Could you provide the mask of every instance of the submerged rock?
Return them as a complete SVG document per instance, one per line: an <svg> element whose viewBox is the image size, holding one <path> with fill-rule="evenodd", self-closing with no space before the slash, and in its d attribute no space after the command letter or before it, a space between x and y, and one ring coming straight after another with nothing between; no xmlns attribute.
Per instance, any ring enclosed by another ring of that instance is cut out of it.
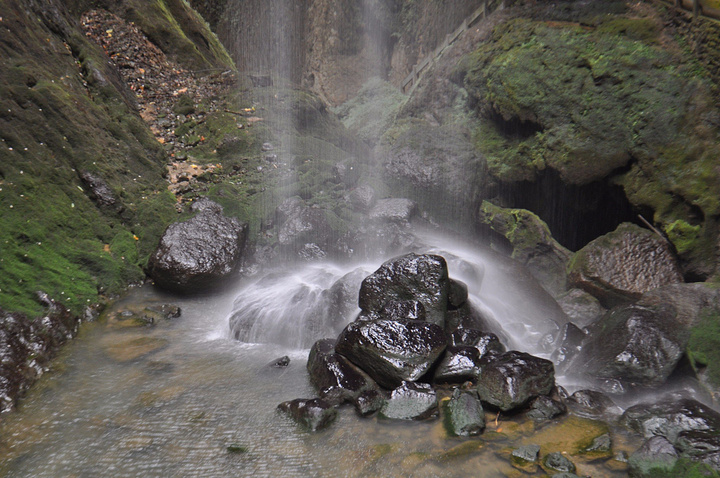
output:
<svg viewBox="0 0 720 478"><path fill-rule="evenodd" d="M445 417L445 426L447 430L451 435L460 436L475 436L481 434L485 427L485 414L476 390L463 390L456 388L448 401L444 403L443 409Z"/></svg>
<svg viewBox="0 0 720 478"><path fill-rule="evenodd" d="M408 382L403 382L399 387L393 390L380 411L380 416L384 418L406 420L419 420L429 418L437 415L437 407L438 405L436 393L429 384Z"/></svg>
<svg viewBox="0 0 720 478"><path fill-rule="evenodd" d="M424 375L441 355L446 346L445 334L439 326L427 322L403 320L399 321L383 320L357 321L348 325L339 336L335 348L336 352L346 357L366 372L381 385L388 388L393 388L404 381L415 381Z"/></svg>
<svg viewBox="0 0 720 478"><path fill-rule="evenodd" d="M281 403L278 407L279 410L286 414L301 426L311 431L317 431L328 427L337 418L337 410L329 403L322 399L314 398L316 399L297 399Z"/></svg>
<svg viewBox="0 0 720 478"><path fill-rule="evenodd" d="M159 245L148 261L148 275L162 288L181 293L194 293L214 288L237 271L241 260L246 237L247 225L240 223L236 218L227 218L217 208L209 207L202 210L194 217L186 221L173 224L168 227L162 237Z"/></svg>
<svg viewBox="0 0 720 478"><path fill-rule="evenodd" d="M542 461L542 465L545 470L549 472L574 473L576 470L576 466L567 458L562 453L556 452L546 454Z"/></svg>
<svg viewBox="0 0 720 478"><path fill-rule="evenodd" d="M554 386L554 368L552 362L521 352L511 351L492 358L490 362L482 366L477 388L481 400L503 411L508 411L525 405L530 399L542 395L548 395Z"/></svg>
<svg viewBox="0 0 720 478"><path fill-rule="evenodd" d="M359 306L364 311L380 311L389 300L417 300L424 305L428 322L438 325L443 328L448 303L449 281L447 263L443 257L435 255L420 255L412 253L385 262L379 269L365 279L361 286L359 297Z"/></svg>
<svg viewBox="0 0 720 478"><path fill-rule="evenodd" d="M652 232L629 223L623 223L614 231L596 239L577 252L568 266L569 278L572 285L588 292L599 299L604 306L611 306L626 303L639 298L644 293L653 289L683 281L680 269L668 243L660 237Z"/></svg>
<svg viewBox="0 0 720 478"><path fill-rule="evenodd" d="M537 467L539 458L540 446L538 445L524 445L512 451L510 458L512 465L525 471L534 472Z"/></svg>

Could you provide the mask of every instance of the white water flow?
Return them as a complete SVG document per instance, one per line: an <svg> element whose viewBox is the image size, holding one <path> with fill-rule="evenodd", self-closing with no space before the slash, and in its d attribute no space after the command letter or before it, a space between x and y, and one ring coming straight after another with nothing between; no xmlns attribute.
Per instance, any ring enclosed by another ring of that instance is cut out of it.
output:
<svg viewBox="0 0 720 478"><path fill-rule="evenodd" d="M378 268L384 260L342 266L335 264L301 264L270 273L246 287L237 295L229 319L233 336L240 341L251 343L270 343L296 348L309 348L317 339L337 336L344 326L353 320L359 311L357 305L358 293L362 279ZM482 314L490 329L486 331L496 333L508 348L544 356L549 354L547 339L554 336L566 319L555 303L519 265L488 250L485 251L438 236L426 235L419 241L424 244L412 252L442 255L448 263L450 277L467 283L471 302Z"/></svg>

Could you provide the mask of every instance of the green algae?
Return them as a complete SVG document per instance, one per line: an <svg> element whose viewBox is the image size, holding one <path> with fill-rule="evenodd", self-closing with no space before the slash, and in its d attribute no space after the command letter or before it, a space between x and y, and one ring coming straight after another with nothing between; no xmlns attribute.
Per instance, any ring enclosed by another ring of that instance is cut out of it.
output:
<svg viewBox="0 0 720 478"><path fill-rule="evenodd" d="M717 311L705 310L701 315L698 324L691 329L690 338L686 351L688 357L694 369L699 370L703 369L708 382L715 387L720 386L720 316Z"/></svg>

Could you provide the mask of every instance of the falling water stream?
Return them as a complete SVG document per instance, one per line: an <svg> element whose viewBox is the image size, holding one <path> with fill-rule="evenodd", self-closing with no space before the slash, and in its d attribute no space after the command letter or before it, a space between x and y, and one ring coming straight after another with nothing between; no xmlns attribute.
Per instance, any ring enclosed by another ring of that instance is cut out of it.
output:
<svg viewBox="0 0 720 478"><path fill-rule="evenodd" d="M346 266L314 264L287 265L263 278L244 279L227 293L196 298L170 297L149 286L137 288L112 305L102 321L84 325L80 336L66 347L52 369L21 403L18 412L5 415L0 430L0 475L9 477L184 476L224 477L229 476L346 477L379 476L466 476L501 477L512 471L508 459L509 450L522 444L540 443L544 452L561 451L584 433L597 433L598 423L571 416L541 427L521 418L488 419L488 430L479 438L448 437L440 420L401 422L359 418L351 407L341 408L338 420L326 431L308 434L275 410L280 401L315 396L305 368L308 349L286 339L304 334L302 319L280 325L263 324L266 333L253 335L254 344L233 339L228 322L239 302L263 302L268 307L302 291L318 292L352 270L373 271L383 260L374 263ZM443 254L448 260L451 275L469 282L475 304L492 314L509 344L539 353L538 339L556 326L543 312L543 308L507 261L495 260L475 249L451 247L451 241L428 243L426 251ZM123 310L136 310L168 302L182 307L181 317L157 320L152 327L125 326ZM581 471L596 477L624 476L592 461L573 458ZM323 295L310 293L293 305L295 313L284 316L284 322L303 316L302 309L314 307L312 298ZM615 450L633 449L623 431L613 432ZM292 360L287 368L274 368L267 364L286 354ZM337 331L314 331L321 336L334 336Z"/></svg>

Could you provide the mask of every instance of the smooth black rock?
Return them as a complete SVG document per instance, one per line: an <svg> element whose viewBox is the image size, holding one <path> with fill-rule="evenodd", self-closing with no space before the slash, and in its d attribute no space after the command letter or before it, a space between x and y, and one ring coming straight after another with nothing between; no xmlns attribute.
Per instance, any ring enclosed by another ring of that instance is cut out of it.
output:
<svg viewBox="0 0 720 478"><path fill-rule="evenodd" d="M655 436L650 438L634 453L630 457L628 461L630 476L638 478L654 478L660 473L667 473L672 470L678 459L678 454L674 447L665 437L659 436Z"/></svg>
<svg viewBox="0 0 720 478"><path fill-rule="evenodd" d="M328 402L322 399L317 398L313 399L297 399L281 403L277 408L285 413L297 423L310 431L317 431L325 428L331 424L337 417L337 410Z"/></svg>
<svg viewBox="0 0 720 478"><path fill-rule="evenodd" d="M443 331L438 325L419 321L402 321L376 320L374 321L357 321L348 325L339 336L335 347L336 352L344 356L370 375L376 382L387 388L393 388L405 381L415 381L424 375L437 360L445 349L446 339Z"/></svg>
<svg viewBox="0 0 720 478"><path fill-rule="evenodd" d="M380 410L383 406L385 404L386 398L383 392L377 389L371 389L361 392L354 401L355 410L362 416L368 416Z"/></svg>
<svg viewBox="0 0 720 478"><path fill-rule="evenodd" d="M379 318L390 320L413 320L426 321L426 314L424 305L419 300L391 300L386 302L379 312Z"/></svg>
<svg viewBox="0 0 720 478"><path fill-rule="evenodd" d="M720 413L693 399L682 399L680 400L663 400L657 403L638 404L627 409L622 416L622 423L648 438L655 436L663 436L673 443L677 441L680 433L688 431L720 430Z"/></svg>
<svg viewBox="0 0 720 478"><path fill-rule="evenodd" d="M649 308L631 305L616 308L607 313L589 329L588 337L571 366L575 369L582 370L591 377L597 379L614 379L630 385L646 387L655 387L662 384L674 370L683 354L689 339L689 331L676 322L676 308L669 306L661 306Z"/></svg>
<svg viewBox="0 0 720 478"><path fill-rule="evenodd" d="M554 377L554 366L550 361L521 352L511 351L491 358L490 362L482 366L477 388L481 400L503 411L507 411L526 405L532 398L542 395L548 395L552 390L555 384Z"/></svg>
<svg viewBox="0 0 720 478"><path fill-rule="evenodd" d="M381 418L408 420L419 420L429 418L437 415L438 411L438 405L436 393L429 384L408 382L403 382L399 387L393 390L380 411Z"/></svg>
<svg viewBox="0 0 720 478"><path fill-rule="evenodd" d="M555 453L550 453L545 456L542 461L543 467L547 470L564 473L574 473L576 470L576 466L567 458L559 452L553 452Z"/></svg>
<svg viewBox="0 0 720 478"><path fill-rule="evenodd" d="M377 388L375 382L364 372L344 357L336 353L334 348L335 340L331 339L321 339L314 344L310 351L307 364L310 380L317 390L321 397L337 403L354 400L364 391Z"/></svg>
<svg viewBox="0 0 720 478"><path fill-rule="evenodd" d="M385 262L379 269L365 279L361 286L359 297L359 306L364 311L380 311L389 300L417 300L424 304L427 321L440 326L444 326L449 290L448 268L445 259L436 255L420 255L412 253Z"/></svg>
<svg viewBox="0 0 720 478"><path fill-rule="evenodd" d="M187 221L172 224L165 231L156 250L151 256L148 263L148 274L158 286L175 292L190 293L205 291L215 288L224 280L232 276L237 270L241 260L246 237L247 225L240 223L236 218L228 218L209 207Z"/></svg>
<svg viewBox="0 0 720 478"><path fill-rule="evenodd" d="M469 380L475 380L478 376L480 372L480 354L477 348L470 346L450 346L446 348L445 353L437 365L433 377L433 381L437 383L462 383Z"/></svg>
<svg viewBox="0 0 720 478"><path fill-rule="evenodd" d="M485 414L478 396L476 390L463 390L456 388L448 401L444 403L443 409L446 428L451 435L462 436L475 436L481 434L485 428Z"/></svg>
<svg viewBox="0 0 720 478"><path fill-rule="evenodd" d="M498 338L495 334L483 332L477 329L460 328L454 331L450 334L449 341L451 345L456 346L465 345L475 347L479 352L481 358L489 354L500 354L506 352L504 345L501 344Z"/></svg>

